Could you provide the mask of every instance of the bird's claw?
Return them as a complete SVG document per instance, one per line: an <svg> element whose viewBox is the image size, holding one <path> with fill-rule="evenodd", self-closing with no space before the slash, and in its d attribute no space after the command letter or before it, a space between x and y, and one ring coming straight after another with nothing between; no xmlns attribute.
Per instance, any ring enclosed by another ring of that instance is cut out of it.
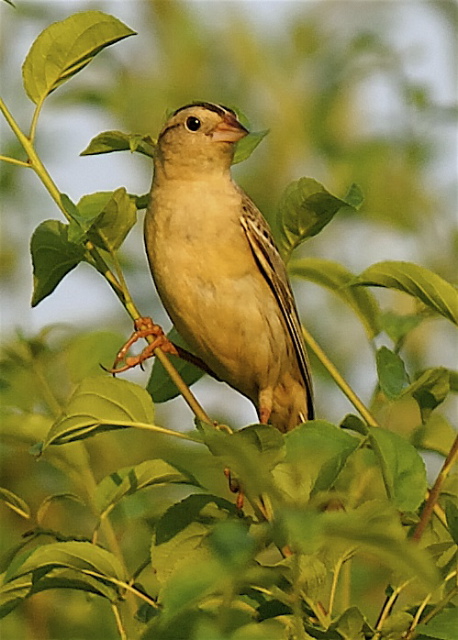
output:
<svg viewBox="0 0 458 640"><path fill-rule="evenodd" d="M151 318L147 317L142 317L134 320L134 331L130 337L119 351L111 369L106 370L113 375L124 372L138 365L143 368L143 362L150 357L154 355L155 350L159 347L162 351L177 355L177 351L173 343L168 340L161 327L153 322ZM140 339L149 337L150 336L154 339L146 346L141 353L135 356L128 356L127 354L130 348ZM117 365L124 362L122 366Z"/></svg>

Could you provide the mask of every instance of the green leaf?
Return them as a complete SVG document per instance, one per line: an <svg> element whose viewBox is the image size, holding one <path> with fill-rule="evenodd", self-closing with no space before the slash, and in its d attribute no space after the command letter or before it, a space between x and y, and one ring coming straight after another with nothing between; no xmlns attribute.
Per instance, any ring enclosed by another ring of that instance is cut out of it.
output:
<svg viewBox="0 0 458 640"><path fill-rule="evenodd" d="M148 135L141 136L137 134L128 134L118 131L106 131L99 134L91 140L89 144L80 154L81 156L94 155L127 150L133 152L137 152L150 157L154 157L156 142Z"/></svg>
<svg viewBox="0 0 458 640"><path fill-rule="evenodd" d="M264 138L269 132L269 129L256 132L251 132L243 138L237 142L233 160L233 164L239 163L243 161L249 157Z"/></svg>
<svg viewBox="0 0 458 640"><path fill-rule="evenodd" d="M332 424L322 420L313 420L301 425L285 435L286 453L285 462L275 469L274 474L280 484L294 500L307 502L309 498L319 492L330 489L344 466L348 457L360 446L360 440Z"/></svg>
<svg viewBox="0 0 458 640"><path fill-rule="evenodd" d="M198 621L202 620L208 620L208 615L199 609L195 608L190 610L185 609L170 620L164 621L163 616L156 616L148 625L146 629L141 635L140 640L177 640L180 638L198 640L209 640L210 637L213 640L222 640L216 636L214 639L210 633L203 639L196 636L195 632Z"/></svg>
<svg viewBox="0 0 458 640"><path fill-rule="evenodd" d="M341 429L345 429L350 430L365 436L368 434L368 426L360 417L353 414L347 414L341 422L339 426Z"/></svg>
<svg viewBox="0 0 458 640"><path fill-rule="evenodd" d="M64 412L52 426L44 443L43 449L52 444L63 444L77 440L86 438L105 431L122 428L135 427L137 423L148 424L153 424L154 418L154 411L150 396L144 389L133 383L111 377L104 378L99 376L83 380L72 396Z"/></svg>
<svg viewBox="0 0 458 640"><path fill-rule="evenodd" d="M208 548L203 544L210 531L208 524L196 521L191 523L185 528L168 541L160 544L154 543L151 549L151 553L152 565L156 576L160 584L165 586L176 567L188 559L193 558L196 564L202 559L207 559L210 555Z"/></svg>
<svg viewBox="0 0 458 640"><path fill-rule="evenodd" d="M110 602L114 603L123 598L123 592L121 588L117 583L117 577L112 580L93 576L77 570L57 567L52 569L42 576L40 570L34 573L39 575L35 580L31 594L50 589L61 589L68 588L87 592L107 598Z"/></svg>
<svg viewBox="0 0 458 640"><path fill-rule="evenodd" d="M38 590L61 587L78 588L98 593L113 600L119 596L118 582L126 582L127 578L119 560L109 551L88 542L69 541L71 542L59 542L38 547L25 560L8 578L8 582L24 577L28 581L28 574L33 574L33 582L43 581ZM115 591L112 587L106 588L106 582L115 585Z"/></svg>
<svg viewBox="0 0 458 640"><path fill-rule="evenodd" d="M8 614L26 598L29 596L32 588L32 578L29 576L22 576L22 577L8 582L0 587L0 618L4 618Z"/></svg>
<svg viewBox="0 0 458 640"><path fill-rule="evenodd" d="M74 336L66 346L65 350L65 354L69 374L72 382L76 384L80 382L85 378L92 376L106 376L106 372L102 367L108 368L112 366L114 355L119 350L119 346L125 339L122 335L108 331L92 331L89 333Z"/></svg>
<svg viewBox="0 0 458 640"><path fill-rule="evenodd" d="M293 508L285 508L277 509L275 513L274 532L276 545L280 548L286 545L292 550L294 554L315 554L324 546L325 542L323 534L323 525L324 523L322 515L316 511L305 508L301 505L301 509Z"/></svg>
<svg viewBox="0 0 458 640"><path fill-rule="evenodd" d="M354 275L339 263L325 259L315 258L305 258L297 260L292 260L287 267L291 276L297 276L313 282L327 288L334 293L355 312L362 322L368 335L369 339L373 339L379 332L379 317L380 311L375 297L364 288L356 288L348 286L354 281Z"/></svg>
<svg viewBox="0 0 458 640"><path fill-rule="evenodd" d="M279 617L279 619L264 620L260 622L252 622L243 626L238 628L231 636L231 640L287 640L292 637L287 627L289 625ZM204 629L202 635L199 635L195 640L208 640L209 636ZM211 636L215 640L226 640L224 637L218 638ZM304 640L309 640L312 636L304 636Z"/></svg>
<svg viewBox="0 0 458 640"><path fill-rule="evenodd" d="M319 512L303 507L279 510L276 514L276 524L283 526L286 534L286 540L277 540L277 544L287 543L291 549L307 554L316 553L324 549L327 554L331 548L340 555L370 553L382 564L390 568L398 579L399 575L420 580L423 585L432 590L440 584L440 578L430 554L406 537L406 533L400 522L398 510L383 501L375 500L365 502L356 509L348 511L331 511Z"/></svg>
<svg viewBox="0 0 458 640"><path fill-rule="evenodd" d="M313 179L304 177L288 185L281 198L277 216L277 224L279 232L279 246L286 263L294 249L305 240L319 233L342 208L353 208L346 202L332 195L319 183Z"/></svg>
<svg viewBox="0 0 458 640"><path fill-rule="evenodd" d="M383 638L387 640L398 640L403 637L404 637L411 625L414 617L406 611L395 611L388 616L383 623L382 628Z"/></svg>
<svg viewBox="0 0 458 640"><path fill-rule="evenodd" d="M397 510L380 501L368 501L353 511L347 512L326 512L322 514L322 534L328 546L340 545L344 544L346 549L352 549L356 547L372 554L384 564L392 569L396 576L414 577L421 581L428 590L432 590L440 584L440 578L436 567L427 551L418 547L416 543L408 538L400 522Z"/></svg>
<svg viewBox="0 0 458 640"><path fill-rule="evenodd" d="M346 195L343 199L346 203L352 207L357 210L362 204L364 200L364 196L360 188L356 183L352 183L349 188Z"/></svg>
<svg viewBox="0 0 458 640"><path fill-rule="evenodd" d="M69 501L77 503L86 507L86 504L78 495L68 492L63 493L53 494L44 498L37 510L36 517L36 521L39 526L45 528L45 519L50 508L54 503L64 501Z"/></svg>
<svg viewBox="0 0 458 640"><path fill-rule="evenodd" d="M165 402L178 396L180 392L159 360L155 359L147 386L147 390L153 398L154 402L158 403ZM205 372L198 367L177 356L169 355L171 361L187 385L190 386L202 377ZM177 330L173 327L167 336L170 341L188 351L189 348L184 340L180 335Z"/></svg>
<svg viewBox="0 0 458 640"><path fill-rule="evenodd" d="M431 309L454 323L458 325L458 290L451 284L430 270L412 263L397 261L387 261L374 264L367 269L357 278L356 285L389 287L410 294L418 299Z"/></svg>
<svg viewBox="0 0 458 640"><path fill-rule="evenodd" d="M159 602L163 607L163 619L167 621L198 602L215 591L221 591L221 585L227 581L227 572L224 567L209 555L204 555L201 550L197 550L197 555L193 554L179 563L179 569L172 574L160 594Z"/></svg>
<svg viewBox="0 0 458 640"><path fill-rule="evenodd" d="M5 488L0 487L0 500L4 502L7 506L23 518L28 520L30 517L30 509L26 502L21 498L14 493Z"/></svg>
<svg viewBox="0 0 458 640"><path fill-rule="evenodd" d="M113 554L98 546L88 542L68 541L70 542L59 542L38 547L34 550L9 578L14 579L23 575L39 570L44 573L55 567L62 567L82 572L93 572L103 578L114 578L121 581L126 580L126 575L119 561Z"/></svg>
<svg viewBox="0 0 458 640"><path fill-rule="evenodd" d="M341 614L337 620L331 625L330 629L335 629L344 640L365 640L368 636L368 634L373 632L366 619L361 612L356 606L352 606Z"/></svg>
<svg viewBox="0 0 458 640"><path fill-rule="evenodd" d="M408 385L409 382L404 363L400 356L383 345L376 353L377 370L380 387L382 391L389 399L393 400L399 398L402 393Z"/></svg>
<svg viewBox="0 0 458 640"><path fill-rule="evenodd" d="M147 193L139 196L137 195L131 195L135 202L135 205L138 211L139 210L146 209L148 205L150 199L150 195L151 194Z"/></svg>
<svg viewBox="0 0 458 640"><path fill-rule="evenodd" d="M4 617L26 598L44 590L69 588L84 591L105 597L112 602L118 601L122 595L119 587L115 582L111 583L107 580L97 578L80 571L57 566L53 568L39 568L34 571L8 581L0 587L0 618Z"/></svg>
<svg viewBox="0 0 458 640"><path fill-rule="evenodd" d="M450 369L449 370L449 378L450 390L456 392L458 392L458 371Z"/></svg>
<svg viewBox="0 0 458 640"><path fill-rule="evenodd" d="M273 427L266 425L253 425L230 434L201 422L199 429L203 435L204 442L214 456L218 457L224 467L229 467L234 477L240 478L244 492L248 496L258 496L265 492L273 497L278 496L278 491L273 482L271 470L283 456L284 441L281 433Z"/></svg>
<svg viewBox="0 0 458 640"><path fill-rule="evenodd" d="M219 560L231 573L236 574L245 569L253 557L256 551L255 539L249 535L247 523L239 519L223 521L215 525L209 537L209 542L211 550Z"/></svg>
<svg viewBox="0 0 458 640"><path fill-rule="evenodd" d="M399 435L379 427L369 427L368 432L370 441L384 471L384 477L390 497L394 506L401 511L414 512L423 501L427 487L425 464L421 457L412 445Z"/></svg>
<svg viewBox="0 0 458 640"><path fill-rule="evenodd" d="M31 250L33 267L34 287L31 305L35 306L46 297L51 294L62 279L83 260L85 251L84 246L72 243L68 238L69 226L55 220L48 220L43 222L35 229L31 241Z"/></svg>
<svg viewBox="0 0 458 640"><path fill-rule="evenodd" d="M419 405L422 421L426 422L429 418L433 410L445 400L450 390L450 386L449 381L450 377L450 373L447 369L440 367L425 370L409 387L404 390L404 395L408 394L412 395Z"/></svg>
<svg viewBox="0 0 458 640"><path fill-rule="evenodd" d="M409 332L416 328L424 319L424 316L417 314L409 314L401 315L390 312L384 312L379 316L380 327L393 341L396 345L405 338Z"/></svg>
<svg viewBox="0 0 458 640"><path fill-rule="evenodd" d="M452 446L456 436L456 431L446 418L438 413L432 413L426 422L415 429L411 437L412 444L418 449L436 452L445 457L447 456Z"/></svg>
<svg viewBox="0 0 458 640"><path fill-rule="evenodd" d="M86 218L88 226L88 238L97 246L108 251L116 251L121 245L136 221L137 215L137 210L134 199L129 196L124 188L119 188L105 199L108 194L104 193L92 194L83 198L78 205L82 213L82 217ZM96 215L95 211L104 202L103 206Z"/></svg>
<svg viewBox="0 0 458 640"><path fill-rule="evenodd" d="M108 204L113 196L115 192L96 192L82 196L77 205L77 216L76 218L79 225L84 231L86 233L91 227L101 214L104 209Z"/></svg>
<svg viewBox="0 0 458 640"><path fill-rule="evenodd" d="M441 612L434 617L426 624L420 623L416 628L417 632L425 636L434 640L456 640L456 635L458 627L458 608L453 607Z"/></svg>
<svg viewBox="0 0 458 640"><path fill-rule="evenodd" d="M157 524L156 529L155 544L160 545L169 541L195 521L207 523L216 522L227 519L228 515L237 515L237 510L234 504L222 498L209 494L194 494L171 506L164 514Z"/></svg>
<svg viewBox="0 0 458 640"><path fill-rule="evenodd" d="M151 459L143 462L135 466L127 467L113 473L104 479L98 486L95 493L95 499L101 518L105 517L116 505L121 499L148 487L169 484L183 483L198 486L196 479L191 475L180 470L161 459Z"/></svg>
<svg viewBox="0 0 458 640"><path fill-rule="evenodd" d="M8 548L4 550L0 553L0 574L6 572L12 563L15 562L15 558L30 544L31 538L28 537ZM2 597L0 594L0 602ZM1 594L1 587L0 592Z"/></svg>
<svg viewBox="0 0 458 640"><path fill-rule="evenodd" d="M43 101L49 94L83 68L104 48L136 33L114 17L99 11L87 11L74 14L62 21L51 24L36 38L23 64L23 79L24 87L30 99L37 105Z"/></svg>

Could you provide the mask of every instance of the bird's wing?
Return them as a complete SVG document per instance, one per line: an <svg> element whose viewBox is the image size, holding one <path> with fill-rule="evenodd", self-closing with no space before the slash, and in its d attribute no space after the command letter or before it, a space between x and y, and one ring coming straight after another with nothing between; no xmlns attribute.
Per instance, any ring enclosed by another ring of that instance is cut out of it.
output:
<svg viewBox="0 0 458 640"><path fill-rule="evenodd" d="M243 212L240 221L256 261L278 303L294 348L301 373L303 378L307 396L308 419L313 419L313 394L309 363L302 336L301 328L295 303L287 275L285 265L276 246L269 227L263 216L246 194L242 191L242 208Z"/></svg>

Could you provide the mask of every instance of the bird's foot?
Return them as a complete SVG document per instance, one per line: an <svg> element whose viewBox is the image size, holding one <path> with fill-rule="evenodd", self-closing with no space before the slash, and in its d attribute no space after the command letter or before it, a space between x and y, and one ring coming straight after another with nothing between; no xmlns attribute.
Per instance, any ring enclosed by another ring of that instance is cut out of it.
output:
<svg viewBox="0 0 458 640"><path fill-rule="evenodd" d="M176 355L178 355L176 347L168 339L159 325L153 323L152 319L148 317L142 317L134 320L134 331L130 337L119 351L111 369L106 370L114 375L124 372L138 365L142 366L143 362L154 354L155 348L161 348L162 351ZM149 337L148 336L154 337L153 341L146 346L141 353L135 356L128 356L127 354L130 348L140 339ZM124 363L121 367L118 365Z"/></svg>
<svg viewBox="0 0 458 640"><path fill-rule="evenodd" d="M266 424L267 426L271 413L271 409L266 407L261 406L259 410L259 420L261 424Z"/></svg>

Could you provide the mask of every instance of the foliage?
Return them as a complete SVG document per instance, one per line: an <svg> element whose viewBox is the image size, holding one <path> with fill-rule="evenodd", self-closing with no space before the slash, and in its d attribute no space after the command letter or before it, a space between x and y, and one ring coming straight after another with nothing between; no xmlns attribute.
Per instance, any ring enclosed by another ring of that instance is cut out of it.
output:
<svg viewBox="0 0 458 640"><path fill-rule="evenodd" d="M456 627L458 500L451 470L458 448L452 427L438 409L456 388L457 373L439 366L415 372L403 356L406 337L428 319L443 319L457 325L458 292L452 284L432 270L412 263L390 261L374 264L358 276L336 261L313 258L290 258L291 275L320 284L345 303L362 324L371 343L383 330L393 343L375 351L378 380L371 409L365 406L304 329L306 340L323 367L352 402L357 413L345 416L338 426L324 420L309 421L284 436L270 426L254 424L235 431L225 425L213 423L185 386L197 380L196 370L184 364L179 377L160 351L147 390L132 382L110 376L97 365L108 365L119 339L108 332L70 337L53 326L35 338L22 337L5 347L1 368L4 447L22 454L29 446L40 461L34 467L24 454L24 482L0 491L3 506L24 522L23 536L7 542L0 559L3 582L0 592L0 611L7 621L51 590L83 591L97 612L107 603L113 637L153 639L291 639L438 638L453 640ZM125 283L119 251L147 200L123 189L84 195L76 204L60 191L44 167L35 145L38 121L45 100L106 47L135 33L115 18L98 11L86 11L49 26L34 42L23 66L24 90L35 105L29 135L25 135L2 100L0 110L26 153L27 161L4 155L2 161L34 170L66 221L43 220L32 235L31 248L34 273L33 306L41 303L79 263L87 263L102 275L133 320L141 316ZM363 198L355 184L339 199L315 180L305 177L288 185L281 199L274 229L286 260L297 246L322 232L337 214L356 215ZM155 142L148 136L110 131L97 135L82 153L89 155L126 150L152 156ZM185 397L196 415L196 429L186 432L156 424L154 404L172 398L179 392ZM415 300L416 314L383 313L371 286L405 292ZM375 419L388 411L401 415L406 402L415 407L416 427L401 434ZM60 489L29 505L25 482L45 472ZM445 460L434 486L428 491L424 461L420 451L437 451ZM237 162L247 158L267 133L262 131L248 135L237 151ZM232 489L243 489L244 505L236 504L223 476L230 468ZM121 440L109 451L104 443L117 435ZM97 635L92 619L83 633ZM137 459L126 466L126 449Z"/></svg>

